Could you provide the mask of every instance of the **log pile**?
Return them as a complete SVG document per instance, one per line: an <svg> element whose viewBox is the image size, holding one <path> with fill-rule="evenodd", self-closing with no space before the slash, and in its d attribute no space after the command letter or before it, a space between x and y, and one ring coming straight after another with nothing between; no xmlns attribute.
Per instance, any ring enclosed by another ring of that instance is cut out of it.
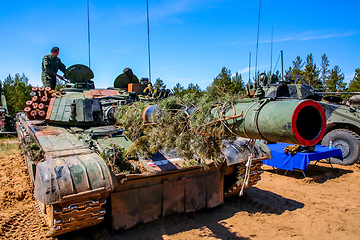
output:
<svg viewBox="0 0 360 240"><path fill-rule="evenodd" d="M46 115L46 111L47 111L50 100L54 91L49 87L34 87L33 86L31 94L30 92L31 100L26 101L26 106L24 110L25 113L28 119L33 120L41 120L45 119Z"/></svg>

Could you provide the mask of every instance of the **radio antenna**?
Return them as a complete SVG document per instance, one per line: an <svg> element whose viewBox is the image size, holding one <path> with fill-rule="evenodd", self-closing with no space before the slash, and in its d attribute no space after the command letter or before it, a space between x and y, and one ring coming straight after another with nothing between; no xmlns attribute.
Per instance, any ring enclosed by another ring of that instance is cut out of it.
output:
<svg viewBox="0 0 360 240"><path fill-rule="evenodd" d="M88 59L89 69L90 67L90 28L89 13L89 0L87 0L87 15L88 31Z"/></svg>
<svg viewBox="0 0 360 240"><path fill-rule="evenodd" d="M150 56L150 37L149 22L149 13L148 0L146 1L147 5L147 23L148 39L148 57L149 77L150 83L151 81L151 65L150 61L151 63Z"/></svg>
<svg viewBox="0 0 360 240"><path fill-rule="evenodd" d="M271 79L272 69L272 65L273 51L273 29L272 27L271 36L271 54L270 69L270 77Z"/></svg>
<svg viewBox="0 0 360 240"><path fill-rule="evenodd" d="M248 84L252 83L251 82L251 75L250 77L251 73L250 71L251 67L250 64L251 66L251 51L249 54L249 80Z"/></svg>
<svg viewBox="0 0 360 240"><path fill-rule="evenodd" d="M255 73L255 80L256 82L257 72L257 67L258 51L259 35L260 18L261 6L261 0L260 1L259 11L258 24L257 39L256 54Z"/></svg>

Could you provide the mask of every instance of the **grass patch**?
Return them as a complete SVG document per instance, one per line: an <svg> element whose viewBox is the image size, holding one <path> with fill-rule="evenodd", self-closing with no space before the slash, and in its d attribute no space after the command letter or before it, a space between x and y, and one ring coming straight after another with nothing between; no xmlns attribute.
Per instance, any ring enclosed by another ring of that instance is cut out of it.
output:
<svg viewBox="0 0 360 240"><path fill-rule="evenodd" d="M0 156L11 153L18 151L19 151L19 143L17 139L18 138L12 137L10 138L1 138L0 141Z"/></svg>

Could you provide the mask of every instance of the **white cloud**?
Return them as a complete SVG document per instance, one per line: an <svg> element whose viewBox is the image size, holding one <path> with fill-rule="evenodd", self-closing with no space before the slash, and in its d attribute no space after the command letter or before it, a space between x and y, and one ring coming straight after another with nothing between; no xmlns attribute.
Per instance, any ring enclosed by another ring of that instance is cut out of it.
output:
<svg viewBox="0 0 360 240"><path fill-rule="evenodd" d="M354 31L333 30L329 29L321 29L319 30L314 30L300 33L294 34L290 36L284 36L280 38L276 39L277 38L273 39L273 42L297 41L304 41L321 39L338 38L352 36L357 35L358 33ZM272 41L270 40L264 40L266 41L262 41L262 43L267 43Z"/></svg>
<svg viewBox="0 0 360 240"><path fill-rule="evenodd" d="M269 65L262 65L264 66L259 66L257 67L259 72L263 72L261 70L269 71ZM238 74L242 74L247 73L248 75L249 71L249 68L247 67L248 68L244 68L237 71ZM253 74L254 74L255 68L256 67L250 67L250 73ZM232 75L235 76L235 74Z"/></svg>
<svg viewBox="0 0 360 240"><path fill-rule="evenodd" d="M248 73L249 72L249 68L247 67L248 68L244 68L237 71L238 74ZM255 69L255 67L250 67L250 72L253 72Z"/></svg>

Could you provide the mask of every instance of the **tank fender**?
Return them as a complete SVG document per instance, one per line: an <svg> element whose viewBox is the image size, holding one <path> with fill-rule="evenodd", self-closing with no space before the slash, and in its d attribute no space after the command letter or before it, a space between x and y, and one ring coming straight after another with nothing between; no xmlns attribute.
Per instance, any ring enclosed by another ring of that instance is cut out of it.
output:
<svg viewBox="0 0 360 240"><path fill-rule="evenodd" d="M88 153L90 154L77 155L58 158L48 159L45 161L38 164L36 168L36 173L34 187L34 197L46 205L78 198L114 190L117 184L115 177L111 172L105 161L96 153Z"/></svg>

